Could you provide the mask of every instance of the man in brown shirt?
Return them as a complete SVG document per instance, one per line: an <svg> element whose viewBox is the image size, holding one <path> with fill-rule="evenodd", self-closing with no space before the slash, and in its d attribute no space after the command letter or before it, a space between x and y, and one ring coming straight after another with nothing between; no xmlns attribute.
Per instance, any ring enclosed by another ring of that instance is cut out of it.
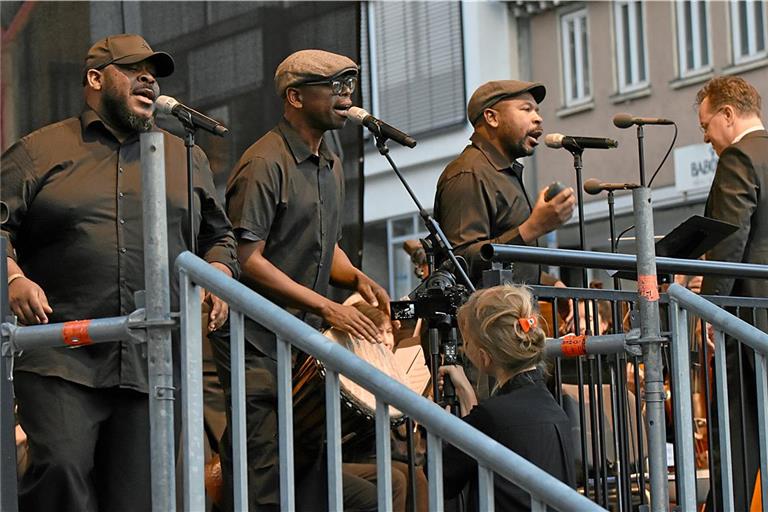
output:
<svg viewBox="0 0 768 512"><path fill-rule="evenodd" d="M134 293L144 288L141 173L139 133L154 130L153 103L160 91L155 78L172 74L174 61L168 54L153 51L140 36L125 34L107 37L93 45L86 58L83 78L85 107L81 115L45 127L22 138L2 155L2 200L8 204L10 216L1 233L12 243L8 256L10 302L14 314L26 325L124 315L135 310ZM18 486L21 510L147 510L151 509L147 356L146 344L115 342L75 348L48 348L26 351L15 360L15 384L21 424L29 436L31 465ZM234 239L229 223L216 197L208 160L197 146L193 153L196 220L194 228L200 256L229 276L238 274ZM185 148L180 139L164 131L169 261L188 248ZM212 311L208 329L218 328L227 318L226 304L209 295ZM178 281L171 279L173 306L178 307Z"/></svg>
<svg viewBox="0 0 768 512"><path fill-rule="evenodd" d="M536 246L538 238L560 226L571 217L575 203L574 189L567 188L548 201L544 199L546 189L542 189L532 204L522 183L523 166L516 159L532 155L542 132L538 105L547 93L543 84L506 80L483 83L473 94L467 106L468 117L475 129L469 146L446 167L438 181L434 207L435 217L459 256L463 256L469 264L471 278L477 285L481 283L482 271L490 266L480 258L480 248L487 243L526 245ZM526 264L514 264L515 282L538 285L542 276L538 265ZM550 276L544 275L544 284L556 283Z"/></svg>
<svg viewBox="0 0 768 512"><path fill-rule="evenodd" d="M340 159L330 151L322 139L326 131L343 127L356 83L358 67L350 58L320 50L302 50L287 57L276 69L275 86L284 106L284 116L276 127L248 148L233 170L227 185L227 210L239 242L238 255L243 270L242 281L315 327L324 323L371 342L378 342L379 333L374 323L355 308L337 303L326 297L330 284L357 291L369 302L388 311L389 299L384 289L355 267L338 244L342 234L341 209L344 203L343 177ZM279 510L279 483L276 396L276 352L274 335L250 321L246 326L246 397L249 504L252 510ZM323 461L318 459L323 447L308 440L319 436L301 436L301 425L295 425L295 464L298 489L296 496L298 509L321 510L327 503ZM212 339L221 381L227 395L231 395L228 339L219 334ZM231 484L231 458L230 431L222 438L222 464L226 483ZM310 469L320 467L317 475ZM315 484L313 491L306 484Z"/></svg>

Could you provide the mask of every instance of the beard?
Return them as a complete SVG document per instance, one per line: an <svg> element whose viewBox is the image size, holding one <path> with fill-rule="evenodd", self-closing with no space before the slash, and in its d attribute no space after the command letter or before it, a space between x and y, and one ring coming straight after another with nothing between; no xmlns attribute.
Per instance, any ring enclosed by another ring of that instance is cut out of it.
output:
<svg viewBox="0 0 768 512"><path fill-rule="evenodd" d="M137 133L149 131L154 125L152 116L145 117L137 115L129 109L126 100L113 88L111 83L106 83L101 99L102 103L102 112L107 122L115 128L125 133Z"/></svg>

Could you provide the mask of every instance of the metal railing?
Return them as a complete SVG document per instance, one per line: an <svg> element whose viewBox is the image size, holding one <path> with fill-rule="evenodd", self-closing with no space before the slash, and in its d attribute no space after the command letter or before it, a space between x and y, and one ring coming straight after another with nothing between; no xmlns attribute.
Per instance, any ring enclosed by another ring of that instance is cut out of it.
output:
<svg viewBox="0 0 768 512"><path fill-rule="evenodd" d="M649 438L647 450L642 442L626 443L633 436L626 430L647 431L640 423L649 421L639 399L647 396L636 378L634 390L627 386L626 363L637 368L640 338L630 327L639 327L636 311L637 292L574 288L558 288L533 286L534 294L541 300L551 301L556 311L558 302L571 299L591 304L590 325L592 332L599 332L596 315L598 302L610 302L614 327L609 336L582 336L576 321L576 338L549 340L547 354L555 358L555 395L563 404L560 370L563 356L577 356L578 428L581 438L581 469L584 494L606 507L616 506L618 510L632 510L637 503L646 504L647 470L645 464L655 458L657 467L666 467L668 458L663 442ZM677 492L673 500L679 504L681 510L696 510L697 483L715 482L714 473L722 468L723 474L730 475L731 453L722 449L722 462L719 466L709 457L709 474L697 472L693 460L694 425L691 407L691 367L697 365L707 380L701 393L705 395L707 424L712 425L712 415L728 418L727 408L711 406L707 347L692 348L691 342L704 343L689 336L688 327L681 319L679 296L683 293L694 302L685 304L686 312L698 315L705 311L703 320L717 326L716 319L720 319L721 330L755 349L759 397L765 395L764 351L746 341L745 336L765 340L766 334L723 309L730 308L755 315L768 309L768 298L724 297L700 297L678 285L673 285L669 295L661 293L658 300L664 314L660 319L661 338L658 342L666 363L664 368L673 398L667 401L672 410L666 417L674 426L674 475L664 470L664 492L667 492L666 478L673 479ZM521 262L618 270L633 270L636 259L631 255L626 255L488 244L483 253L495 262ZM687 275L714 275L741 278L768 278L768 265L657 258L659 270ZM603 423L603 410L611 410L606 416L617 431L612 433L617 461L606 460L610 434ZM766 434L764 397L759 399L758 408L758 426L761 436ZM719 362L715 353L716 369L714 383L723 383L726 376L724 358ZM766 455L761 447L761 490L764 505L766 492L764 459ZM717 403L740 401L745 406L742 396L725 397L717 386ZM637 397L635 419L629 417L630 391ZM604 386L611 392L607 405L602 402L599 390ZM733 503L733 484L724 478L725 492ZM639 460L627 460L628 448L635 451ZM624 311L632 320L632 326L622 325ZM709 429L709 449L718 443ZM715 341L721 351L723 333ZM728 436L721 431L720 436L721 447ZM609 375L609 383L602 382L602 375ZM557 333L557 315L554 314L554 329ZM503 275L497 266L494 276ZM650 496L654 494L654 485L651 481Z"/></svg>
<svg viewBox="0 0 768 512"><path fill-rule="evenodd" d="M715 380L721 461L721 493L724 510L734 511L734 485L731 468L732 462L727 379L725 333L753 349L755 361L760 462L762 506L768 506L768 424L765 419L768 408L768 372L766 364L768 353L768 335L717 305L677 284L673 284L668 290L672 308L672 340L671 347L673 370L676 377L673 382L673 401L677 426L675 434L678 454L676 462L680 476L678 501L686 511L696 508L695 471L692 436L686 431L693 423L691 397L691 383L688 369L690 365L688 345L688 313L693 313L714 327L714 346Z"/></svg>
<svg viewBox="0 0 768 512"><path fill-rule="evenodd" d="M200 307L198 287L202 286L229 303L232 327L231 332L233 447L234 463L233 480L235 510L247 510L245 459L244 338L243 319L246 315L276 334L278 361L278 407L281 509L294 510L293 440L291 362L291 345L320 360L326 367L325 389L326 393L329 506L333 511L342 509L340 394L339 374L344 374L376 396L376 442L379 510L392 511L389 405L393 406L424 426L428 433L428 469L430 510L443 510L442 473L442 449L436 449L444 441L451 443L478 461L480 510L494 510L493 473L513 482L530 494L532 510L544 510L546 505L562 510L605 510L565 484L405 386L389 377L342 346L331 341L304 323L237 281L228 278L191 253L182 253L176 263L180 273L182 301L182 359L185 379L183 391L183 438L202 441L202 369L200 353ZM184 484L185 510L201 510L204 506L202 470L203 456L201 442L190 442L184 449Z"/></svg>

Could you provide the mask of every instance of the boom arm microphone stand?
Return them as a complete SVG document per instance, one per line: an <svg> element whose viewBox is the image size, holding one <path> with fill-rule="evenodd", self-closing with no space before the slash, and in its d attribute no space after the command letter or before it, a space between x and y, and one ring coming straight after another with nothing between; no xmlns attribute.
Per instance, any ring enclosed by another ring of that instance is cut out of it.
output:
<svg viewBox="0 0 768 512"><path fill-rule="evenodd" d="M456 258L454 250L451 244L437 222L424 208L398 168L389 153L389 149L386 143L388 138L376 123L370 125L366 125L375 138L376 147L381 155L385 157L417 208L425 226L429 232L433 246L436 245L447 254L465 286L472 292L476 290L467 274ZM429 340L431 356L430 362L433 385L433 397L437 403L439 395L437 374L440 362L440 334L437 327L430 325L429 332ZM415 471L413 455L413 424L412 419L408 417L407 424L408 463L409 469L409 486L412 490L410 504L411 511L416 509L415 496ZM453 403L451 407L454 414L458 414L458 407L455 397L455 388L446 374L444 381L444 393ZM456 327L449 327L449 336L456 338ZM434 271L434 259L430 257L430 272Z"/></svg>

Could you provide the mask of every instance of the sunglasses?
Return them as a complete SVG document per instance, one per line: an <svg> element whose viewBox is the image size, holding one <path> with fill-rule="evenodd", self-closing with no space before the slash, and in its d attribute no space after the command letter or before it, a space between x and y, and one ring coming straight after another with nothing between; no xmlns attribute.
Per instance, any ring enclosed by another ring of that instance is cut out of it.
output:
<svg viewBox="0 0 768 512"><path fill-rule="evenodd" d="M341 95L345 89L351 94L355 91L357 80L356 75L343 78L336 78L328 80L308 82L303 83L299 85L326 85L330 86L333 95Z"/></svg>

